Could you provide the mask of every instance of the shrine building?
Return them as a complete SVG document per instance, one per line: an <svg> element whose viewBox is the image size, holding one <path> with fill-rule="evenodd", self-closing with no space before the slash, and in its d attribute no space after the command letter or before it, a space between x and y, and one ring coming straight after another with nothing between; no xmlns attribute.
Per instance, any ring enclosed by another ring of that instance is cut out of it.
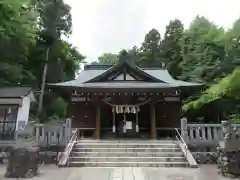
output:
<svg viewBox="0 0 240 180"><path fill-rule="evenodd" d="M72 118L72 127L80 130L82 136L86 137L105 138L121 138L125 137L136 138L150 138L155 139L159 137L161 133L176 128L180 128L181 108L181 102L184 92L189 92L195 87L199 87L200 84L181 81L175 79L169 74L168 70L156 67L147 68L137 67L125 52L120 55L117 65L85 65L84 70L80 73L78 78L74 80L48 85L54 90L65 92L70 96L69 109L69 113Z"/></svg>

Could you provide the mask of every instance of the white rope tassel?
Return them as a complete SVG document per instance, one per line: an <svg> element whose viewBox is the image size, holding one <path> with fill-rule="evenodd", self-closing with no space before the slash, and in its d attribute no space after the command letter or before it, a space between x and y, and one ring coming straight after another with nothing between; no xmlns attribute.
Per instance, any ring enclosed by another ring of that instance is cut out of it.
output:
<svg viewBox="0 0 240 180"><path fill-rule="evenodd" d="M126 125L124 125L123 128L123 133L126 133Z"/></svg>
<svg viewBox="0 0 240 180"><path fill-rule="evenodd" d="M141 107L137 106L137 112L140 112L140 108Z"/></svg>
<svg viewBox="0 0 240 180"><path fill-rule="evenodd" d="M136 108L137 107L133 106L133 113L136 114Z"/></svg>
<svg viewBox="0 0 240 180"><path fill-rule="evenodd" d="M127 106L124 106L124 113L127 113Z"/></svg>
<svg viewBox="0 0 240 180"><path fill-rule="evenodd" d="M12 113L11 108L8 108L8 114L11 114Z"/></svg>
<svg viewBox="0 0 240 180"><path fill-rule="evenodd" d="M130 106L130 113L133 113L133 106Z"/></svg>
<svg viewBox="0 0 240 180"><path fill-rule="evenodd" d="M113 132L115 133L116 131L116 126L114 125L113 124L112 131Z"/></svg>
<svg viewBox="0 0 240 180"><path fill-rule="evenodd" d="M140 125L136 124L136 132L139 132L139 126Z"/></svg>
<svg viewBox="0 0 240 180"><path fill-rule="evenodd" d="M120 106L120 113L123 113L124 111L123 106Z"/></svg>
<svg viewBox="0 0 240 180"><path fill-rule="evenodd" d="M125 108L127 109L127 113L130 113L130 107L128 106Z"/></svg>
<svg viewBox="0 0 240 180"><path fill-rule="evenodd" d="M138 117L138 112L136 112L136 132L139 132Z"/></svg>

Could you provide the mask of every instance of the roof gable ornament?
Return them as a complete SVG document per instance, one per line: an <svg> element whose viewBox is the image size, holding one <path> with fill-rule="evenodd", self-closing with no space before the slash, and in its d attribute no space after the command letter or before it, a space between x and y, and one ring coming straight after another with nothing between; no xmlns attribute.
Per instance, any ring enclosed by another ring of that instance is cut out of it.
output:
<svg viewBox="0 0 240 180"><path fill-rule="evenodd" d="M120 52L119 59L118 63L123 64L124 63L128 63L134 65L135 64L132 58L131 58L126 50L123 50Z"/></svg>
<svg viewBox="0 0 240 180"><path fill-rule="evenodd" d="M166 65L163 61L162 64L162 69L165 69Z"/></svg>

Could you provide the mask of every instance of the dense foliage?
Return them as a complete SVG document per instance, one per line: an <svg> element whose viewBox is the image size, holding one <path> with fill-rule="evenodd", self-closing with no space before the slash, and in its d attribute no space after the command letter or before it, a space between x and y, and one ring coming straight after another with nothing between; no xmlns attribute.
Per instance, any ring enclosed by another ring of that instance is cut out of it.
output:
<svg viewBox="0 0 240 180"><path fill-rule="evenodd" d="M71 35L72 24L70 11L70 7L61 0L7 0L0 0L0 55L0 86L31 86L37 92L39 92L42 81L43 71L45 65L48 64L47 78L46 83L52 83L72 79L75 77L75 73L79 70L79 64L84 58L78 51L76 48L62 38ZM52 115L63 117L66 115L66 103L56 95L54 95L48 92L44 99L43 110L41 113L41 120L45 121ZM47 62L46 60L46 52L49 48L49 57ZM38 98L38 93L35 94Z"/></svg>

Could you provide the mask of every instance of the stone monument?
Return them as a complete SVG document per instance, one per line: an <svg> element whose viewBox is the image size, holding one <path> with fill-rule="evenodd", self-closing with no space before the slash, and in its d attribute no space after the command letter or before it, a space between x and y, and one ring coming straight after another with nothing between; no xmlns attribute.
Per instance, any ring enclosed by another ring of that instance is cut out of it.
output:
<svg viewBox="0 0 240 180"><path fill-rule="evenodd" d="M16 146L12 149L11 150L8 157L8 162L6 171L5 176L7 178L18 178L22 177L23 178L27 178L34 177L37 173L40 162L39 149L36 144L35 141L33 127L30 125L26 125L26 126L21 128L17 131L16 132Z"/></svg>
<svg viewBox="0 0 240 180"><path fill-rule="evenodd" d="M228 121L222 121L223 140L219 142L219 147L217 148L218 160L218 167L220 171L220 173L224 176L228 176L239 177L240 175L240 143L237 131L233 129L231 123Z"/></svg>

